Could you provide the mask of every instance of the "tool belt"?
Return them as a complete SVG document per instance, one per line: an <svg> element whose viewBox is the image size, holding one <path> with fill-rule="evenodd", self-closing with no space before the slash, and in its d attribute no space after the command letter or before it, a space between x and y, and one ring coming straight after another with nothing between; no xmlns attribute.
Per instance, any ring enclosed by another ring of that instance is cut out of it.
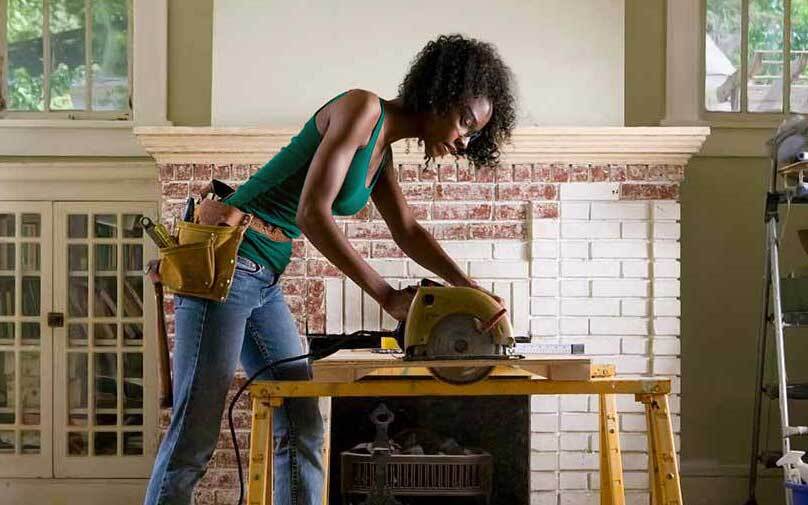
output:
<svg viewBox="0 0 808 505"><path fill-rule="evenodd" d="M199 297L220 302L226 300L235 271L237 254L245 232L249 228L276 242L290 242L279 228L221 201L234 190L220 181L214 180L203 192L202 200L194 211L194 222L177 221L176 240L178 245L159 249L159 275L164 286L174 293Z"/></svg>

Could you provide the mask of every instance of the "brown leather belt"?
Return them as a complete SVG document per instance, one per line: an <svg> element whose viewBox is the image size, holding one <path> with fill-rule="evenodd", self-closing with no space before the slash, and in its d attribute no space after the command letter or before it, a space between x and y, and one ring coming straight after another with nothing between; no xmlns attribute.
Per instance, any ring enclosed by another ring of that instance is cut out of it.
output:
<svg viewBox="0 0 808 505"><path fill-rule="evenodd" d="M286 236L280 228L265 221L257 216L246 213L235 207L214 199L203 199L196 208L194 218L195 222L207 225L230 226L236 226L243 223L245 216L250 216L250 221L249 228L265 236L271 240L277 242L291 242L290 238Z"/></svg>

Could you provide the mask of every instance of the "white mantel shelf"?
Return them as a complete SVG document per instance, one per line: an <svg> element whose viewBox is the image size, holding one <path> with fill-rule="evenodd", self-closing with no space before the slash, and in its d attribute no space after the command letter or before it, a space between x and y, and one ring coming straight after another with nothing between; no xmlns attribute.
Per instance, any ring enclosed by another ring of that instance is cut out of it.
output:
<svg viewBox="0 0 808 505"><path fill-rule="evenodd" d="M632 163L685 165L690 158L700 151L711 129L705 127L525 127L514 130L511 143L503 148L502 161L508 163L536 162L589 163ZM188 127L138 127L134 132L142 146L160 164L183 163L229 163L262 164L287 144L298 131L288 128ZM393 145L395 163L419 163L423 161L423 151L412 141L410 151L403 140Z"/></svg>

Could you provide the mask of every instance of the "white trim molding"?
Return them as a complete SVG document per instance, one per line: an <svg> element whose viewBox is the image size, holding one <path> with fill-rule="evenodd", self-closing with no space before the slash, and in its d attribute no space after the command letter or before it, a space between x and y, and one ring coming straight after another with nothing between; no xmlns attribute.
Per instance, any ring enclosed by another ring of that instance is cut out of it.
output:
<svg viewBox="0 0 808 505"><path fill-rule="evenodd" d="M708 127L565 127L549 128L526 127L515 130L510 144L503 149L502 161L506 163L532 162L677 164L684 165L691 157L699 152L710 132ZM182 163L229 163L262 164L287 144L297 131L287 128L148 127L137 127L134 133L144 148L159 164ZM423 150L413 142L399 141L392 146L396 163L422 163L424 157Z"/></svg>

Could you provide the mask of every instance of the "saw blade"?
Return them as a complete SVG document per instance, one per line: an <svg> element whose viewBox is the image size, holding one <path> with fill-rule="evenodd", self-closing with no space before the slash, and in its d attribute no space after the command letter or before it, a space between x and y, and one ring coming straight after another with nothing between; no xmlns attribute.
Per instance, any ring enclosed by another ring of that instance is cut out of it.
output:
<svg viewBox="0 0 808 505"><path fill-rule="evenodd" d="M478 319L474 315L458 313L445 316L433 327L426 346L426 359L455 359L488 357L495 358L503 357L498 346L494 342L490 332L484 333L480 332ZM451 366L453 367L429 367L429 371L438 379L451 384L467 384L481 380L488 376L494 368L493 366L473 367Z"/></svg>

